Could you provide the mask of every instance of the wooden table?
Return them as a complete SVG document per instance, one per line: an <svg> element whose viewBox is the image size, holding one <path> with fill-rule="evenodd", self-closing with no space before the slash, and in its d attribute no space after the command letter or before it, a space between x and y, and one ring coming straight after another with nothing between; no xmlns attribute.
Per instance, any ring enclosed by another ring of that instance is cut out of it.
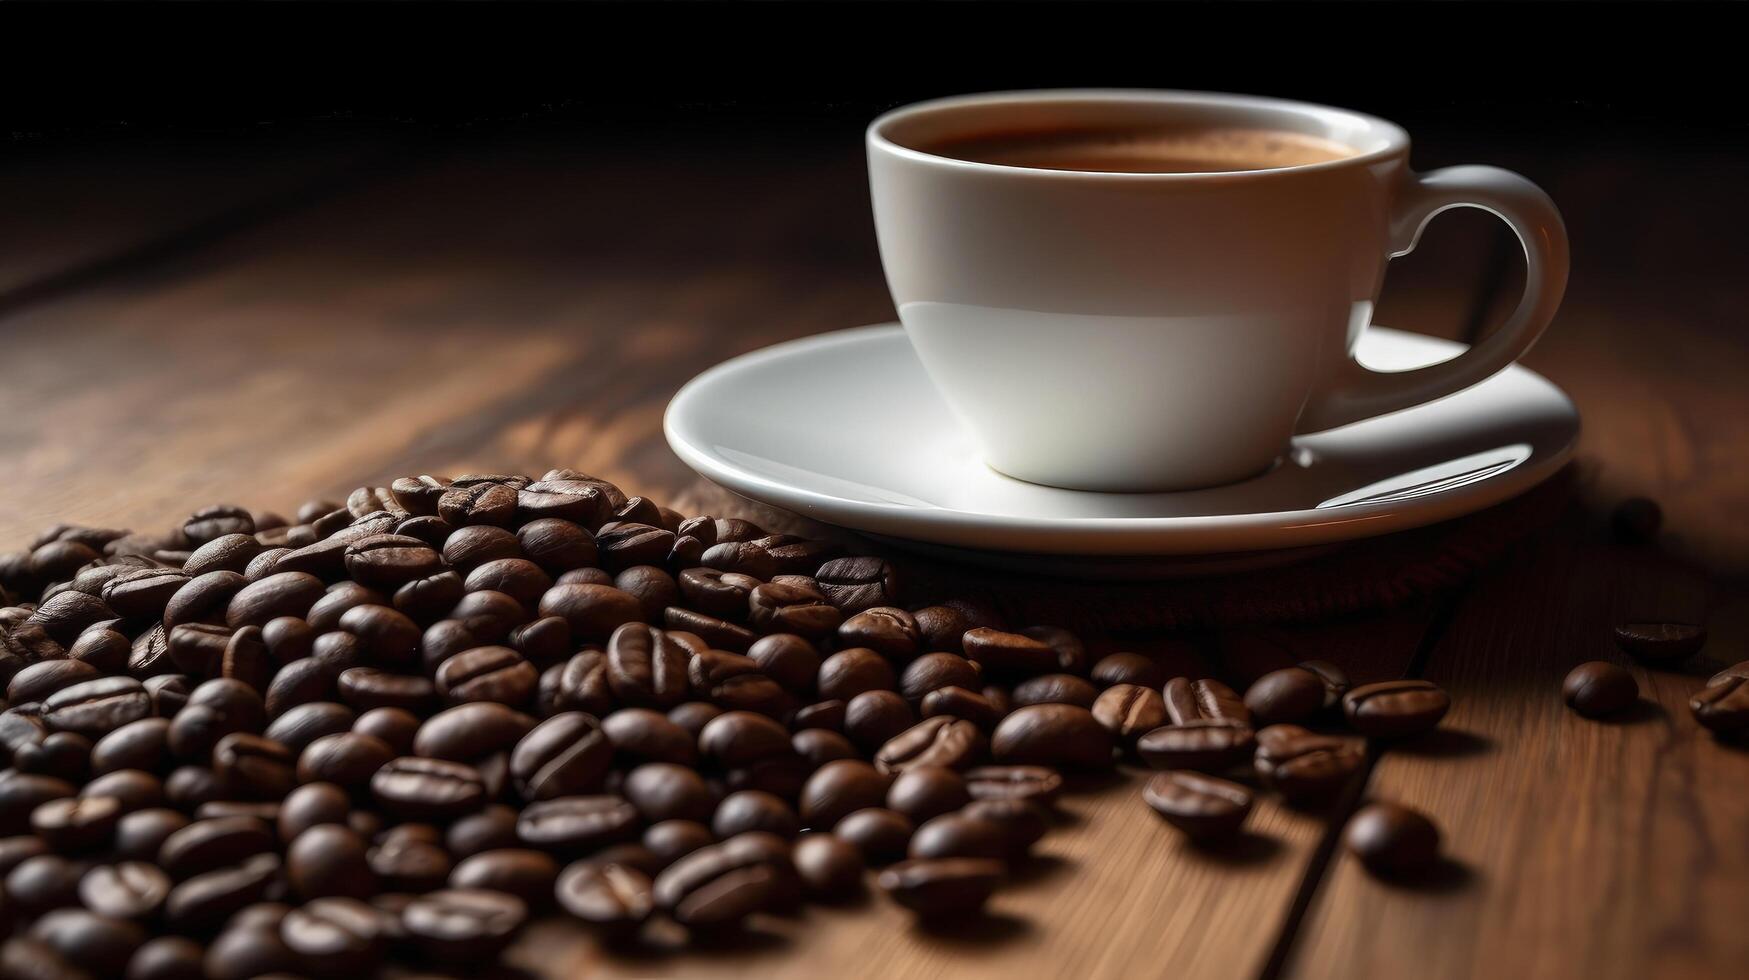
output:
<svg viewBox="0 0 1749 980"><path fill-rule="evenodd" d="M1557 323L1528 361L1572 394L1584 414L1579 505L1456 595L1422 606L1327 625L1195 638L1183 670L1209 670L1236 682L1313 652L1343 662L1361 679L1420 675L1445 685L1457 701L1441 735L1375 753L1364 793L1421 807L1442 825L1451 865L1417 888L1377 883L1334 843L1348 805L1312 813L1263 802L1242 848L1214 855L1187 847L1138 802L1135 773L1068 802L1064 821L978 926L925 933L884 901L769 920L745 942L709 950L609 955L567 922L542 922L515 948L515 965L541 975L758 974L769 977L864 976L1742 976L1749 950L1749 754L1697 729L1685 701L1714 668L1749 657L1749 348L1740 238L1747 214L1737 160L1704 154L1547 156L1508 148L1486 155L1542 181L1567 212L1574 245L1573 287ZM3 172L8 224L0 250L0 541L12 548L55 520L154 528L214 500L280 509L407 473L579 467L683 507L712 499L663 444L658 423L666 400L685 379L728 356L802 334L888 319L854 138L827 144L738 145L670 147L629 143L609 152L556 140L512 147L416 146L357 141L131 164L137 157L29 162ZM1513 293L1516 258L1484 215L1441 217L1417 254L1396 265L1379 321L1444 336L1469 336ZM1561 706L1559 679L1580 660L1617 659L1608 627L1639 619L1704 620L1713 634L1702 661L1677 672L1636 668L1647 704L1618 723L1585 722ZM1633 493L1661 500L1668 528L1657 550L1616 546L1602 527L1610 506ZM1478 154L1436 144L1416 162L1426 167Z"/></svg>

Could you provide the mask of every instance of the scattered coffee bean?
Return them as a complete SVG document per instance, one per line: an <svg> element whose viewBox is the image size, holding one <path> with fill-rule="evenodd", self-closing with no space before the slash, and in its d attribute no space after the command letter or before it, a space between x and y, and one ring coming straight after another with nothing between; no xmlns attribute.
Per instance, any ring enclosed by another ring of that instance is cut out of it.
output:
<svg viewBox="0 0 1749 980"><path fill-rule="evenodd" d="M1585 717L1602 717L1622 711L1637 702L1639 693L1638 684L1630 672L1617 665L1601 661L1593 661L1578 665L1566 675L1561 689L1567 706Z"/></svg>
<svg viewBox="0 0 1749 980"><path fill-rule="evenodd" d="M1649 663L1675 663L1694 655L1706 644L1707 630L1702 626L1678 623L1630 623L1614 627L1614 634L1617 645L1635 659Z"/></svg>
<svg viewBox="0 0 1749 980"><path fill-rule="evenodd" d="M1348 782L1365 761L1361 746L1353 739L1320 735L1295 725L1279 724L1266 727L1257 733L1254 767L1260 780L1289 800L1312 800L1328 798Z"/></svg>
<svg viewBox="0 0 1749 980"><path fill-rule="evenodd" d="M1435 727L1450 708L1450 696L1433 682L1420 680L1403 680L1364 685L1350 690L1343 698L1344 712L1350 725L1358 732L1373 737L1395 738L1422 733Z"/></svg>
<svg viewBox="0 0 1749 980"><path fill-rule="evenodd" d="M1348 821L1343 838L1347 847L1373 873L1386 877L1411 876L1425 871L1438 860L1440 837L1437 827L1425 815L1401 805L1385 802L1374 802L1360 808Z"/></svg>
<svg viewBox="0 0 1749 980"><path fill-rule="evenodd" d="M555 892L558 903L566 912L590 925L607 930L623 932L634 928L648 918L655 906L651 880L642 872L626 865L580 861L566 868L556 881Z"/></svg>
<svg viewBox="0 0 1749 980"><path fill-rule="evenodd" d="M907 861L882 870L877 880L879 887L898 903L926 918L960 918L978 915L1001 881L1004 869L1000 861L980 858L939 858Z"/></svg>
<svg viewBox="0 0 1749 980"><path fill-rule="evenodd" d="M1719 734L1733 734L1749 728L1749 672L1742 669L1742 664L1714 676L1704 688L1694 694L1689 701L1691 712L1700 724Z"/></svg>
<svg viewBox="0 0 1749 980"><path fill-rule="evenodd" d="M1216 841L1229 839L1237 833L1251 809L1253 801L1252 793L1240 784L1190 771L1164 771L1150 778L1143 791L1144 800L1168 822L1195 841Z"/></svg>
<svg viewBox="0 0 1749 980"><path fill-rule="evenodd" d="M1155 769L1189 769L1207 772L1220 772L1240 763L1250 756L1255 743L1254 731L1247 725L1226 719L1202 718L1155 729L1141 736L1136 743L1137 755Z"/></svg>
<svg viewBox="0 0 1749 980"><path fill-rule="evenodd" d="M991 736L991 753L997 762L1014 765L1032 765L1067 768L1106 769L1112 765L1113 738L1110 732L1085 708L1062 704L1039 704L1019 707L1003 719Z"/></svg>

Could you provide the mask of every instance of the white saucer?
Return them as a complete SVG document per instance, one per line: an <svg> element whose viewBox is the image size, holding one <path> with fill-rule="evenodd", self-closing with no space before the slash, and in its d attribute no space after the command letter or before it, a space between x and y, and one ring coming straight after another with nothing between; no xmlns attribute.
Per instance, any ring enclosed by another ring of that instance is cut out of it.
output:
<svg viewBox="0 0 1749 980"><path fill-rule="evenodd" d="M1046 555L1156 556L1213 554L1318 545L1422 526L1485 508L1527 490L1555 472L1571 454L1579 431L1578 411L1564 393L1543 377L1517 365L1466 391L1408 410L1300 438L1274 469L1249 481L1205 490L1150 494L1094 493L1029 484L997 473L981 463L972 442L934 390L899 326L890 324L846 330L780 344L721 363L688 382L667 408L664 425L669 445L688 465L731 491L820 520L879 535L958 548ZM1376 370L1403 370L1443 360L1464 350L1461 344L1375 327L1362 336L1358 358Z"/></svg>

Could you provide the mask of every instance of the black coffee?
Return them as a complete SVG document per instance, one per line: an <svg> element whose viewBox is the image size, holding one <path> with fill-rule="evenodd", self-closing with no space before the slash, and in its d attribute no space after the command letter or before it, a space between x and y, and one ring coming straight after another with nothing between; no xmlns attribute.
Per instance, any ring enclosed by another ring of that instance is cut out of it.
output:
<svg viewBox="0 0 1749 980"><path fill-rule="evenodd" d="M924 144L918 148L933 154L971 162L1066 171L1145 173L1167 174L1248 171L1293 167L1342 159L1356 154L1354 148L1320 137L1282 130L1225 128L1159 130L1141 129L1081 129L987 133Z"/></svg>

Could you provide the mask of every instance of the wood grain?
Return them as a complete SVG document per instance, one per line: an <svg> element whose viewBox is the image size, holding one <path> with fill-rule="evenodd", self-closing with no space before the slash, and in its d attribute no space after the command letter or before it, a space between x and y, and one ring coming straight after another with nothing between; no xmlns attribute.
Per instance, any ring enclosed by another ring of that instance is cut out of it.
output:
<svg viewBox="0 0 1749 980"><path fill-rule="evenodd" d="M1383 889L1340 857L1327 869L1331 823L1264 800L1239 850L1213 854L1186 847L1136 800L1137 774L1087 788L980 926L947 933L919 931L884 901L763 921L758 936L726 948L630 953L605 949L564 921L544 921L514 949L512 963L536 975L846 975L1248 976L1282 964L1300 975L1579 975L1581 967L1705 974L1742 961L1745 872L1743 755L1694 736L1682 705L1692 676L1644 677L1666 715L1612 727L1572 719L1553 694L1567 665L1611 653L1599 630L1618 615L1709 615L1720 660L1743 657L1749 544L1737 528L1749 491L1742 450L1742 287L1725 288L1726 263L1695 248L1647 244L1719 240L1731 215L1620 206L1656 167L1504 160L1555 186L1580 244L1573 301L1531 361L1571 392L1583 409L1592 514L1629 492L1656 492L1674 515L1664 561L1616 553L1583 518L1547 536L1473 589L1445 634L1428 608L1310 627L1199 637L1108 637L1240 685L1269 668L1315 655L1340 661L1359 681L1401 676L1426 648L1425 673L1455 690L1451 737L1384 755L1372 791L1426 807L1440 819L1463 870L1429 889ZM0 315L0 461L0 547L13 547L55 520L154 528L217 500L282 510L406 473L584 468L681 507L711 499L661 441L660 412L681 382L723 358L789 337L890 318L855 153L711 147L712 178L699 179L698 147L629 146L612 154L554 144L437 159L418 171L341 189L325 202ZM1458 337L1478 315L1470 298L1489 271L1490 218L1442 217L1418 253L1394 267L1380 321ZM1662 278L1654 289L1633 276L1643 262Z"/></svg>
<svg viewBox="0 0 1749 980"><path fill-rule="evenodd" d="M1309 976L1722 976L1740 973L1749 945L1741 924L1749 899L1749 795L1742 791L1749 751L1714 739L1691 719L1686 700L1713 670L1749 656L1749 592L1742 572L1749 536L1741 519L1746 479L1743 443L1749 396L1736 380L1749 365L1749 350L1715 319L1745 298L1741 280L1714 279L1692 265L1706 229L1691 227L1711 188L1702 184L1656 202L1619 197L1606 215L1614 234L1595 234L1592 260L1604 269L1634 269L1635 280L1579 279L1560 323L1531 359L1571 392L1587 420L1581 449L1591 478L1582 509L1473 589L1422 673L1451 691L1456 701L1440 742L1388 751L1374 772L1371 793L1424 809L1441 824L1453 864L1424 888L1400 888L1376 882L1346 856L1335 862L1295 943L1291 973ZM1707 622L1713 637L1698 661L1679 670L1634 669L1643 690L1641 708L1613 722L1588 722L1564 708L1558 690L1568 668L1590 659L1627 662L1608 637L1617 622L1649 621ZM1611 542L1602 521L1615 501L1633 492L1662 500L1669 524L1658 549L1628 549ZM1574 176L1566 193L1609 195L1653 176L1613 164ZM1631 302L1653 282L1661 284L1655 306ZM1647 254L1649 239L1673 243L1666 255Z"/></svg>

